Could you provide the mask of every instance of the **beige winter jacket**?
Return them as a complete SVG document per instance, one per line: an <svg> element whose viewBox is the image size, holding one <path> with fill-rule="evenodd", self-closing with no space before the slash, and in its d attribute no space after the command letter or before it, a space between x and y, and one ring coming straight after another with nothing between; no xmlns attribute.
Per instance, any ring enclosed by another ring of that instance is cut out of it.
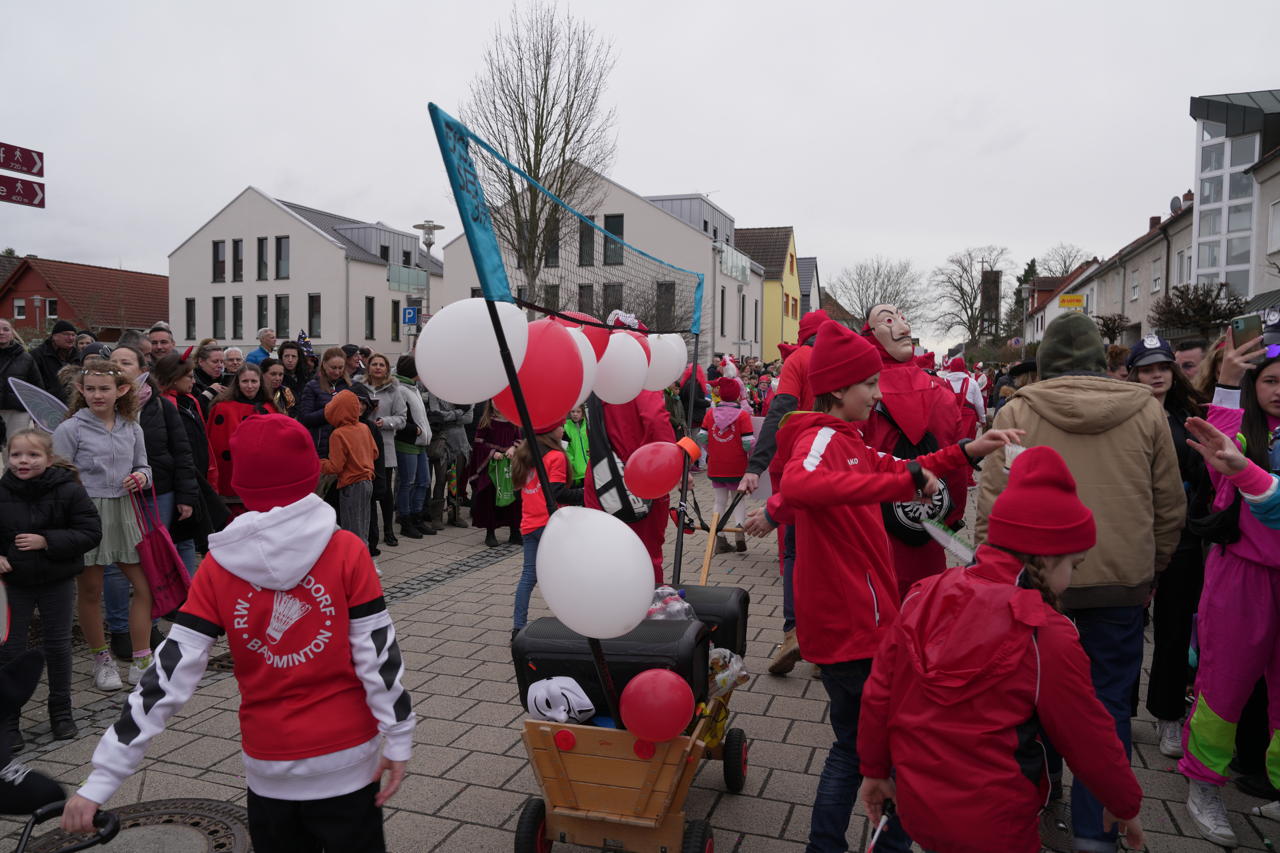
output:
<svg viewBox="0 0 1280 853"><path fill-rule="evenodd" d="M1186 509L1186 500L1165 411L1146 386L1099 376L1063 375L1022 388L999 410L994 427L1025 429L1024 446L1048 445L1061 453L1077 483L1079 498L1094 512L1098 543L1074 573L1072 584L1062 598L1067 609L1145 604L1155 576L1164 569L1178 544ZM978 505L977 538L986 541L987 517L995 500L1006 485L1008 473L1002 451L997 451L984 462Z"/></svg>

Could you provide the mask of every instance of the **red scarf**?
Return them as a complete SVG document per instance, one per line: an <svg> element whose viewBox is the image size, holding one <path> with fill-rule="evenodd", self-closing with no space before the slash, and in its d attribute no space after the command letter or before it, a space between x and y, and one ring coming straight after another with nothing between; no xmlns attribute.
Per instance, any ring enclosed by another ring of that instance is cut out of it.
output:
<svg viewBox="0 0 1280 853"><path fill-rule="evenodd" d="M932 379L916 364L914 358L903 363L891 356L869 327L864 326L863 335L881 353L882 365L879 385L882 396L882 404L911 444L918 444L928 430L930 415L929 397L933 387Z"/></svg>

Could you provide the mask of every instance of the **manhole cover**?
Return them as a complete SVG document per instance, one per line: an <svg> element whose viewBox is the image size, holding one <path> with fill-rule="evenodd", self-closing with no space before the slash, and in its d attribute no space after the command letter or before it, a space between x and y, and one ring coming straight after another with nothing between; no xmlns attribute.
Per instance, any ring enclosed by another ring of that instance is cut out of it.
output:
<svg viewBox="0 0 1280 853"><path fill-rule="evenodd" d="M120 853L247 853L252 849L247 824L247 812L242 806L206 799L169 799L129 805L111 809L120 820L121 830L116 839L100 849ZM59 829L32 840L27 849L32 853L54 853L76 840Z"/></svg>

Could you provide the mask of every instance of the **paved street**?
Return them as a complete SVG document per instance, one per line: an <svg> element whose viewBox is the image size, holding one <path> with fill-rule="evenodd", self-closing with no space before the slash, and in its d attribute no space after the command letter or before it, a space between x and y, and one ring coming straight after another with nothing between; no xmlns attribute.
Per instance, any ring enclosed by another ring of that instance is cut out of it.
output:
<svg viewBox="0 0 1280 853"><path fill-rule="evenodd" d="M385 810L389 849L399 853L436 850L510 852L518 808L537 788L518 733L524 714L518 705L509 648L511 605L522 559L518 547L483 548L483 531L450 529L437 536L384 549L378 561L398 632L417 713L416 747L405 785ZM747 663L755 677L732 697L733 725L744 728L752 742L747 787L741 796L725 793L720 764L705 761L687 801L689 816L710 818L720 851L800 851L806 838L815 787L830 739L824 691L805 663L785 679L761 674L781 633L781 591L773 541L752 541L748 553L715 557L710 581L746 587L752 595ZM244 803L245 793L238 738L236 685L228 673L210 670L195 697L152 745L142 770L126 783L110 805L173 797L202 797ZM41 694L29 704L23 727L32 745L22 758L72 787L85 778L98 734L116 717L124 693L107 696L92 689L81 649L75 692L80 739L61 743L51 742ZM1135 723L1134 767L1147 796L1143 816L1151 849L1167 853L1218 850L1195 834L1184 804L1186 784L1157 749L1154 725L1144 712ZM1245 814L1257 802L1228 787L1226 798L1244 848L1264 850L1264 833L1280 836L1280 825ZM698 533L688 541L685 578L697 573L705 537ZM856 817L850 833L851 850L866 849L866 821ZM11 849L19 823L0 821L0 848ZM703 507L711 505L705 477L696 481ZM548 614L537 595L530 618ZM130 850L124 837L104 850Z"/></svg>

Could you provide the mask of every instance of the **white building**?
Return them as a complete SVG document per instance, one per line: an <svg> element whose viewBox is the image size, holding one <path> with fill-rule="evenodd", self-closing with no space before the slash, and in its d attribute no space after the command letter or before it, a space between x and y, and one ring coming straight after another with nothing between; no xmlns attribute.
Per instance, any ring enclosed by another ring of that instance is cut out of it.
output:
<svg viewBox="0 0 1280 853"><path fill-rule="evenodd" d="M176 340L190 345L208 336L228 345L254 347L257 328L273 327L281 340L296 338L298 330L306 330L318 354L324 347L353 343L390 355L409 351L412 330L401 326L401 308L423 304L429 288L442 280L443 266L423 250L415 233L274 199L255 187L248 187L169 255L169 316Z"/></svg>
<svg viewBox="0 0 1280 853"><path fill-rule="evenodd" d="M1198 184L1196 196L1194 282L1212 284L1224 283L1232 294L1247 298L1280 288L1280 276L1268 275L1266 259L1280 252L1280 248L1271 242L1280 210L1275 203L1280 197L1280 178L1274 164L1280 144L1280 90L1272 90L1197 97L1190 99L1190 116L1196 120L1195 168Z"/></svg>
<svg viewBox="0 0 1280 853"><path fill-rule="evenodd" d="M745 357L760 355L763 269L731 246L733 219L701 195L644 197L598 174L599 187L585 195L599 200L588 216L605 230L629 244L672 265L704 275L700 361L707 362L714 351ZM612 251L615 244L600 232L579 223L567 226L554 253L555 263L545 265L537 280L543 300L548 286L555 289L560 306L605 318L610 309L626 301L624 288L656 287L660 283L636 282L633 271L618 267L623 253ZM442 287L432 289L431 308L434 312L454 301L482 294L465 235L459 235L443 247L446 273ZM521 299L525 296L521 275L508 264L509 284Z"/></svg>

